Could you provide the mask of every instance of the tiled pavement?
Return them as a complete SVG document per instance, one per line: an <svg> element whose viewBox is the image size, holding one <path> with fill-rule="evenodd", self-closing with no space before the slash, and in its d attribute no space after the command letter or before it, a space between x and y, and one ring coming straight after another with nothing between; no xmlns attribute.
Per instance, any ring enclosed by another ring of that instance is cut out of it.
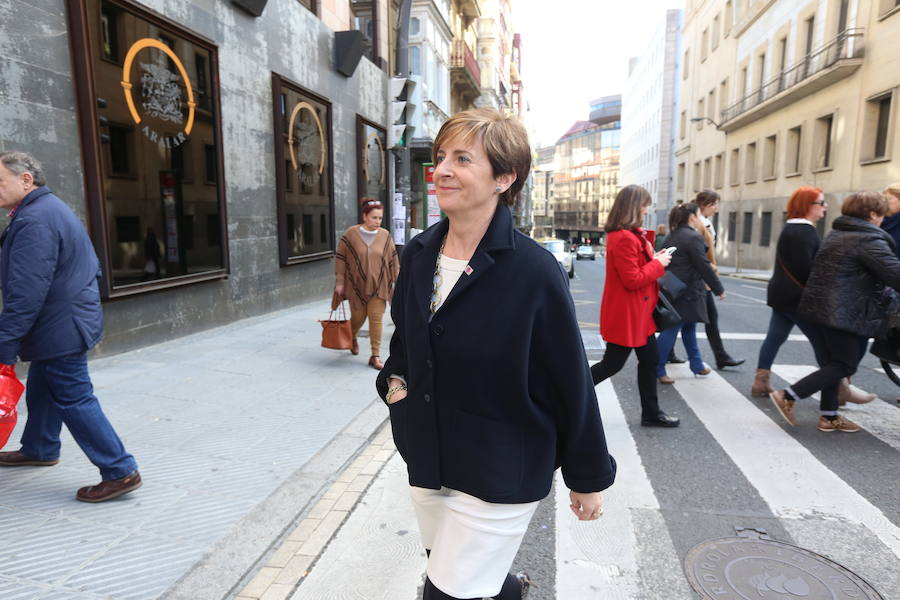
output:
<svg viewBox="0 0 900 600"><path fill-rule="evenodd" d="M275 313L151 347L89 362L93 380L104 409L132 454L137 458L145 484L139 491L116 501L92 506L74 501L76 488L99 481L98 474L64 430L62 461L55 468L0 468L0 597L4 600L68 600L186 598L193 600L218 599L243 584L240 580L271 547L322 494L388 415L374 393L375 371L366 366L365 356L321 349L319 318L324 318L328 308L320 302ZM16 449L25 414L6 449Z"/></svg>

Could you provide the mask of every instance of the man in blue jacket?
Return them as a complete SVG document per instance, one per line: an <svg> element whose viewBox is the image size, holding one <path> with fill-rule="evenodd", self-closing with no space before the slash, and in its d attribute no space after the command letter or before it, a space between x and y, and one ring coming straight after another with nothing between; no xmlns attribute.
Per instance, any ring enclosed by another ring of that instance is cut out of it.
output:
<svg viewBox="0 0 900 600"><path fill-rule="evenodd" d="M101 274L98 260L83 225L71 210L47 188L40 164L31 155L21 152L0 152L0 208L9 211L10 223L0 237L0 282L3 305L0 315L0 364L14 364L18 358L32 362L28 373L26 399L28 414L19 451L0 452L0 466L52 466L59 462L61 426L64 422L75 440L101 473L101 484L80 488L75 497L84 502L102 502L130 492L142 486L135 459L128 453L98 404L88 372L86 352L100 341L103 327L98 281Z"/></svg>

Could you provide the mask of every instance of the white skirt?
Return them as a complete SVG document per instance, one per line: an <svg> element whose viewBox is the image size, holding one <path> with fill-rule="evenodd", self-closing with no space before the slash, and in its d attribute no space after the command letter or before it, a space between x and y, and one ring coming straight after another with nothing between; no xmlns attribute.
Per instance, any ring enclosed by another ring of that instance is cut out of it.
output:
<svg viewBox="0 0 900 600"><path fill-rule="evenodd" d="M411 497L415 508L424 547L431 551L427 566L427 574L432 583L443 592L457 598L489 598L499 594L532 517L539 503L509 504L488 503L470 495L444 487L439 490L411 487Z"/></svg>

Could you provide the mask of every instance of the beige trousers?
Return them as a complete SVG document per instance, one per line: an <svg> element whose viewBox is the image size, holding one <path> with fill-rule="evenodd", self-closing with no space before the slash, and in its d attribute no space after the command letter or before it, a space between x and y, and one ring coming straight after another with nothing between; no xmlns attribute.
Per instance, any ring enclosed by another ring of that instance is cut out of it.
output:
<svg viewBox="0 0 900 600"><path fill-rule="evenodd" d="M382 334L383 315L386 308L386 302L382 299L376 297L370 299L365 307L356 307L351 304L351 323L353 338L356 339L358 333L367 317L369 321L369 330L372 356L379 356Z"/></svg>

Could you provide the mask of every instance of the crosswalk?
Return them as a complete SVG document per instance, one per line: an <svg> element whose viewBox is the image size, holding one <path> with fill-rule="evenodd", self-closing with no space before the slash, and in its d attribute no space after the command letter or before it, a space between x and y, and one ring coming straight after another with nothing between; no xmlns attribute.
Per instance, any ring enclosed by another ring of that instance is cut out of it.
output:
<svg viewBox="0 0 900 600"><path fill-rule="evenodd" d="M766 529L773 538L828 556L871 582L885 598L900 598L900 489L900 409L890 400L845 408L849 417L865 430L857 434L824 434L814 429L818 402L809 399L798 407L799 427L789 427L778 418L767 399L752 398L715 372L703 379L694 378L686 365L671 365L669 371L676 381L661 399L667 411L672 407L684 420L681 428L670 430L640 428L634 388L624 375L602 383L596 388L609 446L619 465L616 484L604 493L605 515L597 522L580 522L570 513L568 494L559 475L549 501L554 503L555 548L545 550L552 558L553 581L542 581L529 600L636 599L678 600L696 598L683 575L682 560L692 546L709 538L733 536L738 526ZM296 600L337 598L411 600L419 597L425 561L407 491L404 463L395 454L292 597ZM814 370L810 365L775 365L773 372L788 383Z"/></svg>

